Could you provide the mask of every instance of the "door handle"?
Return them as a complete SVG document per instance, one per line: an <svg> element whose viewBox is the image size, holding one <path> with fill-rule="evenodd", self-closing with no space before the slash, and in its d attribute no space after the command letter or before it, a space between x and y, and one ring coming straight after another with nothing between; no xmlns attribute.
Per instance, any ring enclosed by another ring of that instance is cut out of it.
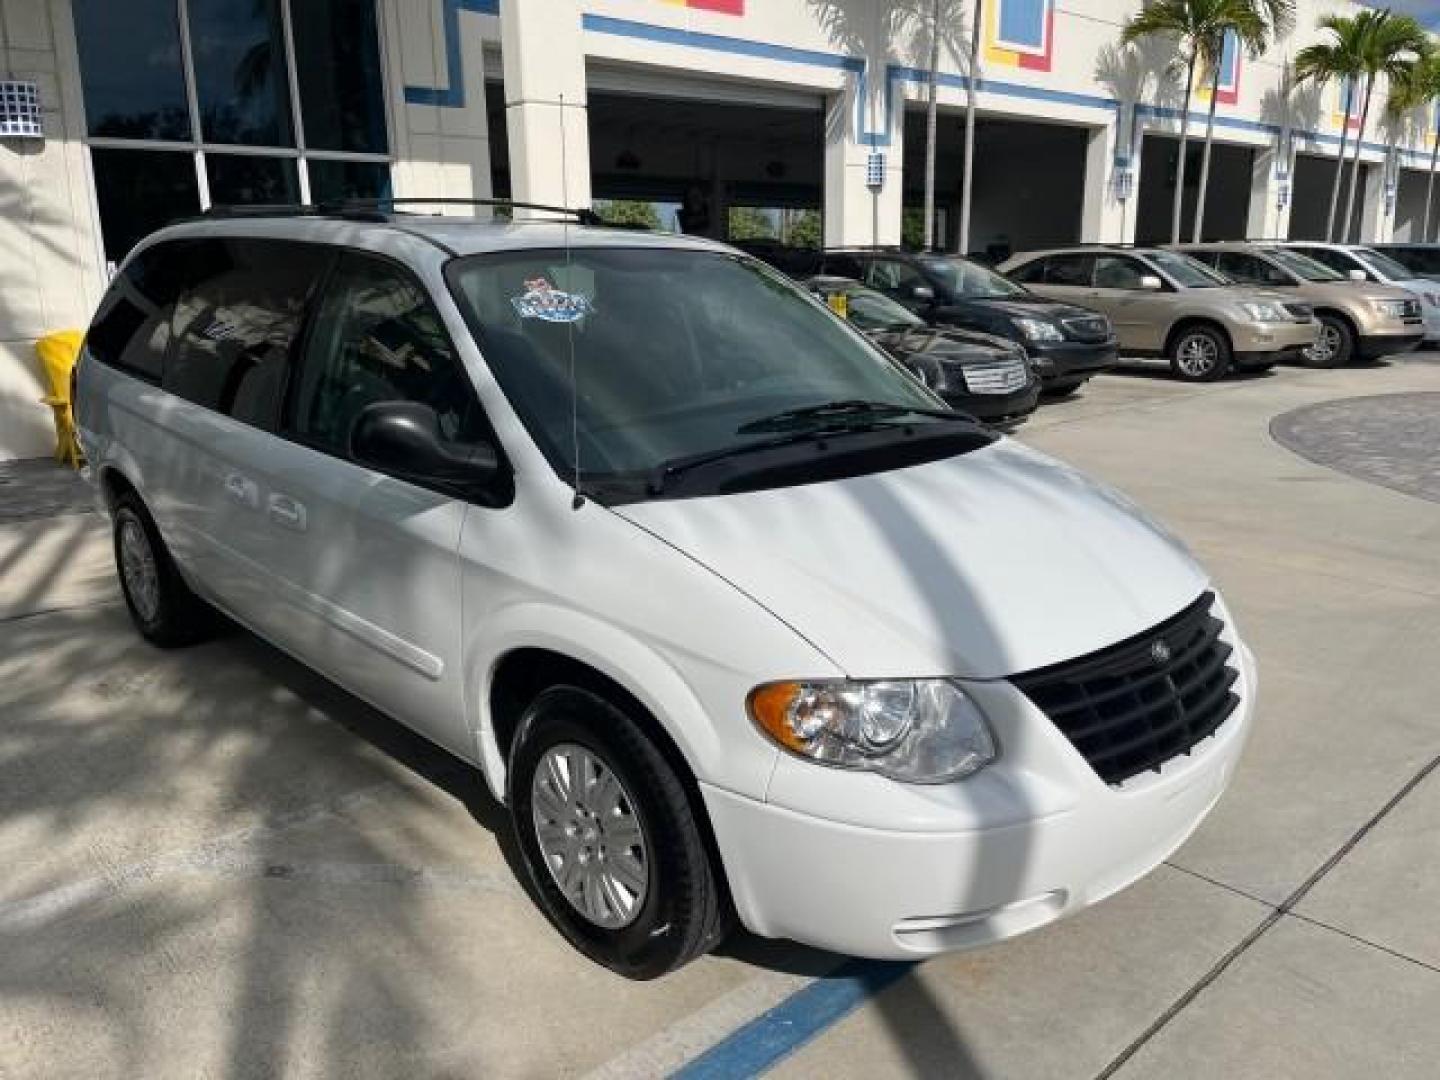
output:
<svg viewBox="0 0 1440 1080"><path fill-rule="evenodd" d="M307 520L306 510L303 504L289 496L273 492L268 498L268 515L272 521L281 526L301 533L306 530Z"/></svg>
<svg viewBox="0 0 1440 1080"><path fill-rule="evenodd" d="M258 485L255 481L239 473L231 473L225 478L224 485L227 495L234 501L251 509L258 509L259 505Z"/></svg>

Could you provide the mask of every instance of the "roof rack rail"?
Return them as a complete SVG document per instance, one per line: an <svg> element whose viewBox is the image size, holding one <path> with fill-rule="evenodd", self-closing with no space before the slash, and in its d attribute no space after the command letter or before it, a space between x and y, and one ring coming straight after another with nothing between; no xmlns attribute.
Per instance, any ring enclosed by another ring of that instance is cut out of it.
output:
<svg viewBox="0 0 1440 1080"><path fill-rule="evenodd" d="M385 212L396 207L412 205L446 205L485 206L535 210L570 216L586 226L604 226L609 224L591 208L569 208L502 198L420 197L387 197L371 199L345 199L314 203L216 204L200 214L200 218L222 218L331 216L356 217L364 215L366 220L382 220Z"/></svg>

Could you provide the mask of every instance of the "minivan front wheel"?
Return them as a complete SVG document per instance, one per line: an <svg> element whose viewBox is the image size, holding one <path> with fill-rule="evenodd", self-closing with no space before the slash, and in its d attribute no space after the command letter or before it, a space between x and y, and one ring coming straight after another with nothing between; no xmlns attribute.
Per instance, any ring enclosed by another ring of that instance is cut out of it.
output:
<svg viewBox="0 0 1440 1080"><path fill-rule="evenodd" d="M186 585L174 563L153 521L137 495L127 492L118 498L113 510L113 535L115 559L123 596L133 621L142 635L152 643L167 648L190 644L203 638L213 629L212 612Z"/></svg>
<svg viewBox="0 0 1440 1080"><path fill-rule="evenodd" d="M584 955L628 978L650 979L671 971L708 951L723 938L729 921L723 891L682 782L655 744L626 712L588 689L559 685L542 692L526 710L515 736L508 781L512 828L535 894L550 922Z"/></svg>
<svg viewBox="0 0 1440 1080"><path fill-rule="evenodd" d="M1171 344L1170 361L1173 372L1180 378L1190 381L1213 381L1223 376L1230 366L1231 354L1229 343L1219 331L1210 327L1197 325L1185 328L1177 333Z"/></svg>
<svg viewBox="0 0 1440 1080"><path fill-rule="evenodd" d="M1304 352L1308 366L1320 368L1335 368L1348 364L1355 347L1354 334L1345 322L1335 316L1321 313L1317 316L1320 326L1316 343Z"/></svg>

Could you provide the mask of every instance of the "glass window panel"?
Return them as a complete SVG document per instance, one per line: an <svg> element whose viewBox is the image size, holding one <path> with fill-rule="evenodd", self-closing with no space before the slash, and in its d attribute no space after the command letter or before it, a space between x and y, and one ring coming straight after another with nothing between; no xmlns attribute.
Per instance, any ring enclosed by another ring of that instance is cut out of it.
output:
<svg viewBox="0 0 1440 1080"><path fill-rule="evenodd" d="M89 354L101 362L155 383L159 382L169 340L173 310L181 290L192 245L185 241L171 241L149 247L128 265L114 280L102 299L85 341Z"/></svg>
<svg viewBox="0 0 1440 1080"><path fill-rule="evenodd" d="M250 424L271 430L278 420L290 352L299 333L307 301L327 264L331 253L322 246L266 240L205 241L188 262L193 284L175 308L174 331L177 343L164 368L163 386L172 393Z"/></svg>
<svg viewBox="0 0 1440 1080"><path fill-rule="evenodd" d="M349 199L386 199L392 195L390 168L388 163L318 160L311 158L308 162L311 201L315 203L334 202Z"/></svg>
<svg viewBox="0 0 1440 1080"><path fill-rule="evenodd" d="M106 137L183 140L190 137L176 0L73 0L73 12L89 135Z"/></svg>
<svg viewBox="0 0 1440 1080"><path fill-rule="evenodd" d="M298 169L294 159L235 154L206 153L205 158L212 206L252 204L286 204L299 202Z"/></svg>
<svg viewBox="0 0 1440 1080"><path fill-rule="evenodd" d="M253 145L294 146L280 0L189 0L189 14L193 62L203 138L208 142Z"/></svg>
<svg viewBox="0 0 1440 1080"><path fill-rule="evenodd" d="M385 153L387 149L381 64L374 0L305 0L290 6L305 141L308 148L357 152Z"/></svg>
<svg viewBox="0 0 1440 1080"><path fill-rule="evenodd" d="M187 151L159 151L92 148L91 152L106 259L118 263L139 239L175 219L195 215L200 209L198 186L193 155Z"/></svg>
<svg viewBox="0 0 1440 1080"><path fill-rule="evenodd" d="M448 440L471 443L483 433L483 422L464 368L448 340L439 315L420 286L405 273L379 260L346 254L342 258L318 306L294 397L292 429L306 440L340 455L347 455L352 427L362 409L382 400L421 402L435 409L442 435Z"/></svg>

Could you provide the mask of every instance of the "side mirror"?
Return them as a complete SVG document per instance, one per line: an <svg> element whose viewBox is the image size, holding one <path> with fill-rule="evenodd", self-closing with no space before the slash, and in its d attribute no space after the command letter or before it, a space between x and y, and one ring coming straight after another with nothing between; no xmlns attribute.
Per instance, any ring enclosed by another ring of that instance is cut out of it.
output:
<svg viewBox="0 0 1440 1080"><path fill-rule="evenodd" d="M436 411L423 403L404 401L381 401L367 406L361 411L352 428L350 442L351 454L358 461L401 478L422 483L440 483L458 486L480 485L492 480L499 471L498 453L494 447L486 444L462 445L447 442L441 435Z"/></svg>
<svg viewBox="0 0 1440 1080"><path fill-rule="evenodd" d="M913 287L911 294L915 300L925 303L929 303L935 299L935 295L934 291L931 287L924 285L918 285Z"/></svg>
<svg viewBox="0 0 1440 1080"><path fill-rule="evenodd" d="M1353 282L1365 282L1369 280L1367 273L1363 270L1359 269L1351 269L1348 273L1348 279Z"/></svg>
<svg viewBox="0 0 1440 1080"><path fill-rule="evenodd" d="M1140 279L1140 289L1147 291L1158 291L1162 289L1163 284L1160 278L1155 275L1143 275Z"/></svg>

